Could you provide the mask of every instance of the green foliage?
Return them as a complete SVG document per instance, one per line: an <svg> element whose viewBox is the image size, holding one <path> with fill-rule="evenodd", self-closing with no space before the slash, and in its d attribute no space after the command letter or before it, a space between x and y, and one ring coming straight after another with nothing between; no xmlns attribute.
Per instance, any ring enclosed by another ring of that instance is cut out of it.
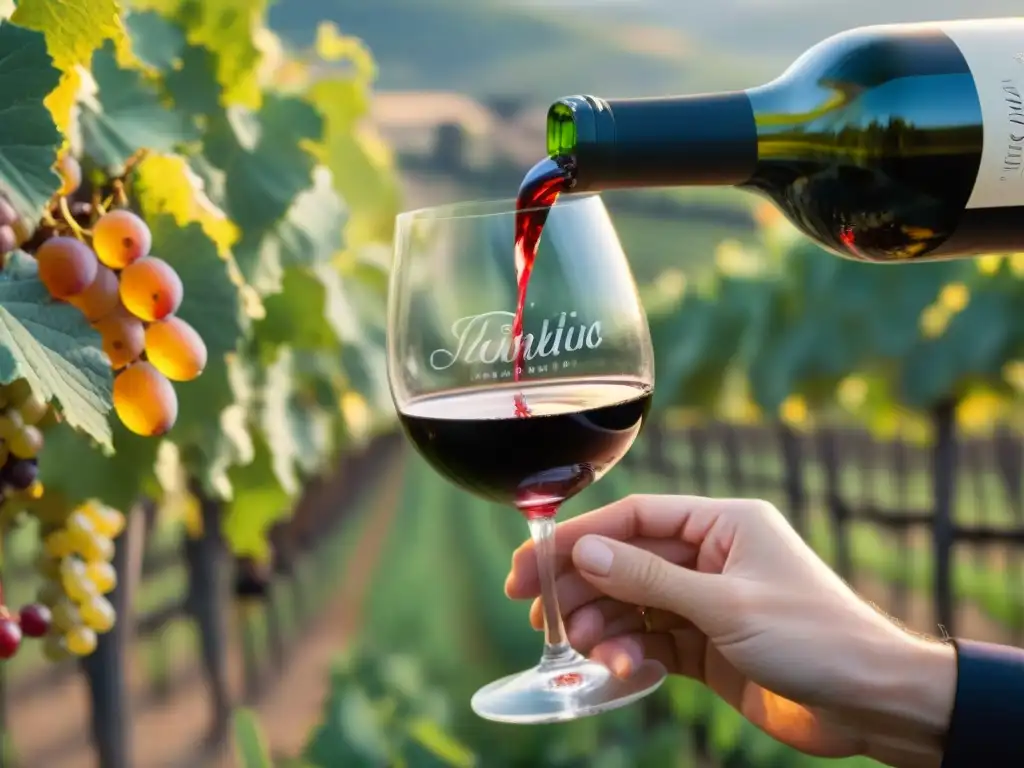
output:
<svg viewBox="0 0 1024 768"><path fill-rule="evenodd" d="M93 56L92 73L98 89L94 97L82 101L79 126L82 136L82 152L98 166L114 173L122 171L129 159L139 150L168 151L198 136L182 114L176 113L162 104L158 94L147 82L142 72L119 66L112 44L108 43Z"/></svg>
<svg viewBox="0 0 1024 768"><path fill-rule="evenodd" d="M350 653L332 672L330 695L325 703L321 724L314 731L303 758L308 765L325 768L342 765L358 768L386 765L403 765L409 768L471 768L482 764L474 754L450 734L444 725L448 718L447 702L443 693L426 681L418 664L412 658L357 652Z"/></svg>
<svg viewBox="0 0 1024 768"><path fill-rule="evenodd" d="M57 87L60 75L47 51L45 39L41 34L6 22L0 23L0 107L6 117L0 139L0 183L20 215L35 219L60 184L58 175L51 169L61 137L44 103L44 99Z"/></svg>
<svg viewBox="0 0 1024 768"><path fill-rule="evenodd" d="M737 391L729 382L742 378L744 396L763 413L776 416L794 396L816 409L845 409L870 424L888 426L888 418L901 410L922 413L942 402L962 400L979 387L1004 394L1011 390L1004 372L1024 352L1024 321L1015 309L1024 293L1024 282L1012 270L1013 259L997 255L978 261L932 263L899 268L840 259L805 240L791 238L777 227L765 231L761 247L731 245L708 279L673 302L662 303L650 316L659 372L656 403L660 408L685 407L707 412L737 412L728 401ZM864 385L842 391L843 382L862 381ZM994 259L998 266L981 268Z"/></svg>

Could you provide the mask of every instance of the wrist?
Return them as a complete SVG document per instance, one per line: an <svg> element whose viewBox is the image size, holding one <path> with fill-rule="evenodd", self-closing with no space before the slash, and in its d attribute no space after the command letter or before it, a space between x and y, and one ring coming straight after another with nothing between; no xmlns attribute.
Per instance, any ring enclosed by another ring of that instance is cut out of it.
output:
<svg viewBox="0 0 1024 768"><path fill-rule="evenodd" d="M856 682L852 687L857 693L838 716L859 735L863 754L885 764L899 768L937 768L941 765L945 737L955 701L957 678L956 651L952 645L897 630L864 646L864 656L852 666Z"/></svg>

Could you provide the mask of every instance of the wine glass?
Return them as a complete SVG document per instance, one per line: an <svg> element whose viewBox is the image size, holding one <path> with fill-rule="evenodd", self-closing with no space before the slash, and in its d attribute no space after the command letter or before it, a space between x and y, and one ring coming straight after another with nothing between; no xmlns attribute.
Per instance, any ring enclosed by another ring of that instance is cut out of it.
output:
<svg viewBox="0 0 1024 768"><path fill-rule="evenodd" d="M540 723L570 720L623 706L654 691L666 677L663 666L648 661L625 682L574 650L568 643L555 592L554 518L560 504L606 474L631 447L647 415L654 384L653 353L647 321L630 268L602 200L597 195L562 195L548 212L526 296L523 325L524 366L517 381L514 373L518 347L511 335L518 288L514 255L515 201L458 204L403 213L397 219L395 253L389 288L387 340L388 375L393 398L407 437L438 473L479 497L519 510L527 519L539 562L546 641L538 666L486 685L472 697L472 709L483 718L510 723Z"/></svg>

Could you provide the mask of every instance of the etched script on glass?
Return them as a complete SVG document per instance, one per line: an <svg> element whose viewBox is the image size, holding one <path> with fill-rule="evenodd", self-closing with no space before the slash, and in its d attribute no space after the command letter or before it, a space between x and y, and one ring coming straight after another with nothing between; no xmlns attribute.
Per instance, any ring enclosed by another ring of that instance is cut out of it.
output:
<svg viewBox="0 0 1024 768"><path fill-rule="evenodd" d="M489 366L500 366L501 370L480 371L475 374L472 380L511 378L518 345L513 343L512 330L513 312L496 310L491 312L461 317L452 324L451 330L454 340L451 347L436 349L430 354L429 364L436 371L448 370L457 364ZM566 355L585 349L596 351L604 341L600 320L588 324L580 321L576 311L558 313L554 318L544 320L537 334L526 332L521 340L525 347L526 374L536 374L574 367L578 363Z"/></svg>

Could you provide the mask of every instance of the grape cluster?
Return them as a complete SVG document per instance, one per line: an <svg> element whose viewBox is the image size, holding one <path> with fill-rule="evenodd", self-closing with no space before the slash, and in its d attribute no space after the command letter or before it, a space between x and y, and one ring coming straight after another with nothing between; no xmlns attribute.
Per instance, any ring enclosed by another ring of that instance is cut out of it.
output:
<svg viewBox="0 0 1024 768"><path fill-rule="evenodd" d="M179 405L172 381L191 381L201 374L207 362L207 349L201 337L188 323L175 315L183 299L183 283L171 265L150 253L153 238L144 220L126 208L107 209L80 202L70 205L62 198L57 208L56 226L43 226L26 242L36 258L39 278L53 298L76 306L102 337L103 347L116 374L113 390L114 410L127 429L144 436L161 436L175 424ZM65 155L58 166L63 182L61 195L74 194L81 181L81 168L71 155Z"/></svg>
<svg viewBox="0 0 1024 768"><path fill-rule="evenodd" d="M38 594L38 604L30 607L31 632L26 624L25 615L27 609L22 610L20 631L34 637L45 637L44 654L56 662L74 656L87 656L96 648L97 635L110 631L115 624L116 614L114 607L104 595L113 590L117 582L116 570L111 562L115 551L114 540L123 530L127 521L121 513L96 501L90 501L73 511L60 523L46 525L43 547L37 566L45 581ZM0 650L2 650L2 630L0 630Z"/></svg>

